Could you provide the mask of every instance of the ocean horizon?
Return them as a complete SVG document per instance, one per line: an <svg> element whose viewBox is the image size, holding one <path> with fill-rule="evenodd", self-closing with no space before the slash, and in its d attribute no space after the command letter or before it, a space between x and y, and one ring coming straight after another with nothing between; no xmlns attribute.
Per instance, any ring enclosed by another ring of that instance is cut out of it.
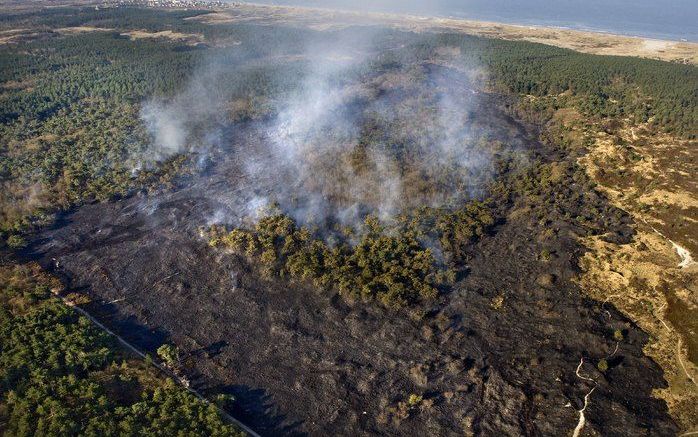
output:
<svg viewBox="0 0 698 437"><path fill-rule="evenodd" d="M517 1L505 0L439 0L432 2L413 0L400 1L388 0L373 2L366 0L349 1L345 0L256 0L255 3L296 6L335 8L373 12L389 12L425 15L530 26L553 27L656 39L698 42L698 0L673 0L660 2L651 0L521 0Z"/></svg>

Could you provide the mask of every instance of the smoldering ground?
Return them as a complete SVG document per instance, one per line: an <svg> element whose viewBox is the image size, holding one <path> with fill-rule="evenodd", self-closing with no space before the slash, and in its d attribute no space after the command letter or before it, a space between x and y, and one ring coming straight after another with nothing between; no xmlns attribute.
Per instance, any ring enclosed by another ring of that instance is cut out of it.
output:
<svg viewBox="0 0 698 437"><path fill-rule="evenodd" d="M468 273L440 303L439 314L417 323L373 305L348 305L330 291L320 293L293 282L264 280L241 258L215 252L195 237L199 225L236 222L255 215L263 205L273 201L302 221L333 220L348 224L370 211L386 217L422 205L447 207L483 194L489 181L497 178L497 155L520 148L551 156L558 153L521 132L524 127L502 114L496 96L484 93L468 73L479 66L461 63L456 49L420 58L390 33L368 34L364 28L319 34L300 51L280 61L286 72L303 72L287 82L293 86L269 97L269 110L238 124L228 102L245 96L239 88L227 87L232 65L212 58L177 95L145 102L143 116L152 136L152 163L181 152L208 155L213 168L190 177L182 189L81 207L31 243L41 263L67 279L69 289L82 290L90 296L89 310L130 341L151 351L167 339L180 346L195 386L213 394L225 389L236 396L240 416L265 435L411 434L550 435L572 430L590 385L574 375L581 356L589 359L583 370L598 382L587 418L590 427L619 435L646 433L651 425L658 435L672 435L677 430L662 404L650 394L664 385L659 368L641 352L647 336L613 310L608 318L581 294L574 282L580 225L562 218L598 208L608 220L616 216L598 195L587 192L568 175L554 207L517 208L492 236L478 241ZM605 377L591 364L619 347L607 333L615 329L628 330L616 363ZM399 410L412 394L424 394L424 404L405 415ZM545 240L534 237L557 227L560 238ZM545 248L554 254L547 263L536 258ZM551 221L540 221L540 208ZM493 309L495 299L501 299L502 308Z"/></svg>
<svg viewBox="0 0 698 437"><path fill-rule="evenodd" d="M89 296L88 310L125 339L152 353L163 341L178 344L193 386L207 394L232 393L236 398L234 414L263 435L434 435L460 435L466 429L476 435L556 435L573 430L591 383L574 375L582 357L586 358L581 372L598 383L586 413L587 429L612 435L673 434L677 431L662 402L650 394L664 385L659 367L642 353L648 337L610 307L584 299L575 282L576 254L582 252L575 235L582 229L570 219L597 207L608 221L617 216L598 194L587 192L568 175L553 208L542 205L516 209L494 234L479 241L468 264L471 272L437 303L438 314L418 322L375 305L348 304L331 290L318 290L294 281L263 279L242 257L211 250L207 243L196 238L197 226L216 216L216 211L242 211L252 198L245 170L247 157L230 152L207 173L195 175L179 190L86 205L70 213L54 227L41 232L31 246L42 265L64 278L70 290L79 290ZM268 125L254 123L234 129L228 138L234 150L260 147L268 134ZM399 409L412 393L423 394L425 402L405 415ZM488 120L503 127L512 122L495 111L481 110ZM604 375L593 363L615 352L613 364ZM552 154L548 147L528 137L529 150ZM559 228L559 238L545 240L536 237L551 228ZM621 328L626 339L620 344L608 334ZM536 258L544 248L555 254L545 263ZM502 308L493 309L495 298L502 298ZM540 220L541 208L545 208L547 221ZM540 286L540 277L553 281ZM486 107L495 106L482 95Z"/></svg>
<svg viewBox="0 0 698 437"><path fill-rule="evenodd" d="M274 204L301 224L358 226L367 214L374 214L386 221L420 206L453 207L468 199L481 197L494 175L492 139L507 135L479 114L481 84L474 82L467 72L478 70L479 66L465 63L453 52L437 55L438 61L452 65L450 69L426 59L417 59L395 32L369 27L357 27L315 34L307 39L293 62L301 65L291 88L269 98L269 111L259 123L261 138L228 151L241 161L246 181L245 206L241 209L239 199L229 202L235 209L223 207L205 222L235 224L258 215L259 209ZM161 160L173 155L194 150L201 156L218 147L210 139L220 140L223 125L234 127L230 101L238 97L225 85L228 72L219 59L212 57L180 93L168 99L154 99L144 103L141 115L152 139L148 159Z"/></svg>

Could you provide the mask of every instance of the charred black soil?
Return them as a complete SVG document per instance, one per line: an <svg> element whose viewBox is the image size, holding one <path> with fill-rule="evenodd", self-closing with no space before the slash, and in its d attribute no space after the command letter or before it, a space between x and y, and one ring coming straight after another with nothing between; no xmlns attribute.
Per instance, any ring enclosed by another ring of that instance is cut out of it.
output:
<svg viewBox="0 0 698 437"><path fill-rule="evenodd" d="M87 294L92 301L84 307L125 338L151 352L165 340L177 344L185 357L185 367L194 385L206 392L230 392L238 398L235 415L263 435L463 435L563 435L573 432L590 389L584 434L619 435L673 435L677 430L663 402L652 397L652 390L665 386L661 369L641 352L648 336L612 308L584 297L574 282L581 249L576 237L597 231L620 241L629 239L628 220L585 184L568 158L498 111L498 122L514 125L532 165L553 165L554 180L546 191L501 197L498 226L471 248L460 280L429 307L394 310L343 299L334 292L260 277L248 260L209 247L197 230L218 211L245 208L244 179L238 155L265 137L253 126L235 128L230 149L216 154L211 169L184 181L177 191L135 196L113 202L87 205L63 216L53 228L42 232L30 247L43 266L64 278L70 290Z"/></svg>

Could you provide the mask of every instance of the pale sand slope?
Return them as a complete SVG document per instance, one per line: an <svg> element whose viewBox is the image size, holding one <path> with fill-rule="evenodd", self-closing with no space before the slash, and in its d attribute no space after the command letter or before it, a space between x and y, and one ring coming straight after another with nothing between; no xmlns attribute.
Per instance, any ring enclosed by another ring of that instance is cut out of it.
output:
<svg viewBox="0 0 698 437"><path fill-rule="evenodd" d="M305 26L317 29L337 28L357 24L378 24L400 29L422 32L429 31L449 31L481 36L511 40L522 40L541 43L576 50L580 52L607 55L635 56L675 62L698 64L698 43L657 40L567 29L513 25L478 21L397 14L371 13L315 8L261 5L243 2L193 19L208 23L217 23L226 22L279 23Z"/></svg>

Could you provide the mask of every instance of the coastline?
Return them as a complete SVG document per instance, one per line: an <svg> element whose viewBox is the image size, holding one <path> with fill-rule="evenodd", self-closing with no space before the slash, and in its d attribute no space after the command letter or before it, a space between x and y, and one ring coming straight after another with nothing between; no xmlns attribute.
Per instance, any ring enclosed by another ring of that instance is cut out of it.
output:
<svg viewBox="0 0 698 437"><path fill-rule="evenodd" d="M652 15L639 15L630 19L626 18L621 21L607 18L613 14L613 8L607 12L606 16L599 16L595 22L591 16L574 17L570 14L563 16L558 13L542 10L539 5L530 7L513 9L495 6L482 9L477 7L460 8L452 4L443 7L431 8L417 8L414 3L408 3L407 9L393 10L387 5L371 5L367 13L396 13L408 15L463 20L489 22L511 25L541 27L599 33L651 39L698 43L698 33L694 27L687 24L663 20L664 25L656 23ZM340 0L325 2L309 0L253 0L249 1L242 0L243 3L274 6L302 7L324 9L336 9L348 11L363 11L357 6L339 6Z"/></svg>
<svg viewBox="0 0 698 437"><path fill-rule="evenodd" d="M214 5L208 8L211 12L191 19L212 24L241 22L261 24L278 24L305 27L320 30L360 25L385 26L400 30L419 32L452 32L497 39L529 41L591 54L615 56L631 56L692 65L698 65L698 42L626 35L600 30L584 30L561 26L516 24L494 21L450 17L381 12L367 12L317 7L276 5L251 2L231 2L224 6ZM114 0L99 1L87 0L59 0L50 4L40 1L28 4L12 0L0 0L0 4L10 12L28 11L43 8L66 7L86 7L115 4ZM141 7L172 10L196 9L194 6L166 4L158 6L148 5L142 0ZM139 6L138 0L134 0L133 6Z"/></svg>
<svg viewBox="0 0 698 437"><path fill-rule="evenodd" d="M353 25L382 25L398 29L419 32L455 32L485 37L535 42L575 50L580 52L603 55L640 57L680 63L698 65L698 43L695 42L622 35L603 31L581 30L559 27L512 24L490 21L483 21L452 17L436 17L408 14L357 11L316 7L273 5L250 2L235 3L196 18L204 22L213 23L246 21L251 22L285 24L306 26L320 30L345 27Z"/></svg>

